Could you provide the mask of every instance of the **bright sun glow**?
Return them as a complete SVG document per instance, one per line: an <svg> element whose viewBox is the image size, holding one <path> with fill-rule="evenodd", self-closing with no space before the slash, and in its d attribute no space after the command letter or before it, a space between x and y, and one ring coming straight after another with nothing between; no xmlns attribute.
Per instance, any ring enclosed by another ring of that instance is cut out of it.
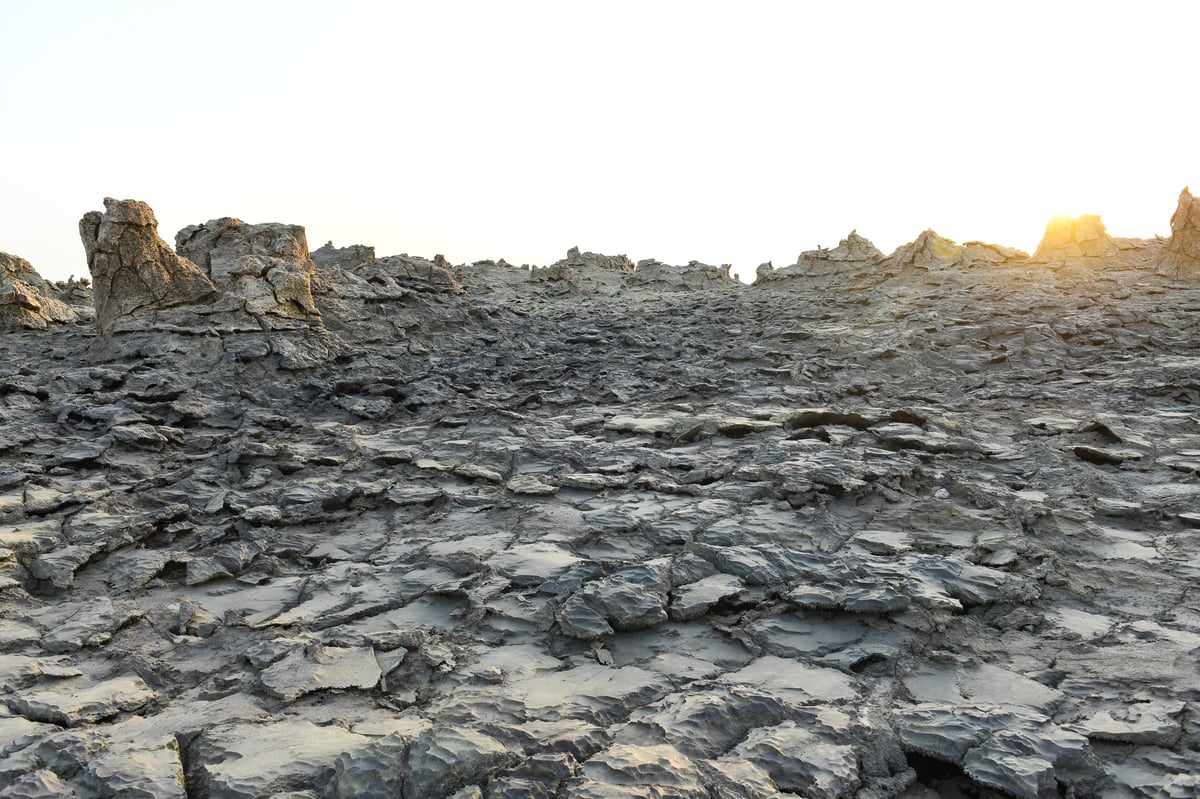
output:
<svg viewBox="0 0 1200 799"><path fill-rule="evenodd" d="M180 227L223 216L304 224L311 243L373 244L380 253L442 254L457 263L489 258L547 265L571 247L678 263L696 259L752 275L759 262L792 263L800 251L834 244L854 228L887 253L929 228L956 241L983 240L1033 251L1052 213L1101 213L1113 236L1164 234L1180 188L1200 184L1198 150L1178 145L1180 132L1194 130L1192 32L1200 28L1200 4L1110 5L1083 3L754 4L745 8L705 2L607 3L602 6L554 3L290 2L286 5L213 0L200 14L184 4L123 0L103 3L14 0L0 4L0 26L8 35L0 56L0 96L6 115L0 245L56 279L87 269L74 226L104 195L145 200L155 208L168 241ZM1070 74L1069 86L1048 85L1045 76Z"/></svg>

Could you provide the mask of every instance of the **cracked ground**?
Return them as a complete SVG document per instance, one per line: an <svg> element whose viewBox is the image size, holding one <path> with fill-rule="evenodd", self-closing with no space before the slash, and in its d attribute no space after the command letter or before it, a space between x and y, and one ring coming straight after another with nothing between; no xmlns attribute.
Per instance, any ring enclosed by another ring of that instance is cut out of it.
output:
<svg viewBox="0 0 1200 799"><path fill-rule="evenodd" d="M373 304L340 329L337 356L297 361L280 355L306 346L299 333L146 332L99 337L86 324L0 336L0 797L675 797L1194 796L1200 788L1200 588L1200 290L1130 269L1103 276L1028 278L1012 270L900 278L861 291L787 281L764 286L558 294L513 288L479 270L463 296L413 290Z"/></svg>

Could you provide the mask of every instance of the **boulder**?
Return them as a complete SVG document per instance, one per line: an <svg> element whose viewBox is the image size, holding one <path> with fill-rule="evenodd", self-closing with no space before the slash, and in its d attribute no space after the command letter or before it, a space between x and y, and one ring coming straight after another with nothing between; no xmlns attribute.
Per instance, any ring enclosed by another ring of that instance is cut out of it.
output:
<svg viewBox="0 0 1200 799"><path fill-rule="evenodd" d="M84 215L79 224L80 233L92 277L97 329L103 332L111 332L114 328L145 327L146 316L152 318L160 311L177 306L210 303L217 298L218 292L212 281L194 263L178 255L158 236L156 219L149 205L139 201L104 198L104 213L93 211Z"/></svg>
<svg viewBox="0 0 1200 799"><path fill-rule="evenodd" d="M1163 274L1182 275L1200 275L1200 200L1192 196L1189 189L1185 187L1180 195L1177 208L1171 219L1172 232L1159 253L1158 271Z"/></svg>
<svg viewBox="0 0 1200 799"><path fill-rule="evenodd" d="M1118 253L1118 247L1107 231L1099 215L1084 215L1076 217L1056 216L1050 219L1042 239L1031 260L1037 262L1065 262L1088 258L1099 258L1110 257Z"/></svg>
<svg viewBox="0 0 1200 799"><path fill-rule="evenodd" d="M312 285L314 266L309 254L305 231L302 226L275 223L249 224L237 219L227 217L183 228L176 236L176 250L195 263L222 293L217 310L247 313L272 328L295 326L294 322L320 322L321 315L313 300Z"/></svg>

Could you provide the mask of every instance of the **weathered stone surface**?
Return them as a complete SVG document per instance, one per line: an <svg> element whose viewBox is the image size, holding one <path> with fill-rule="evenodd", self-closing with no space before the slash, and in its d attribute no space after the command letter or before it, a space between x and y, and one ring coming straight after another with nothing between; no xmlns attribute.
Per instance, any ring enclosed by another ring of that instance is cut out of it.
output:
<svg viewBox="0 0 1200 799"><path fill-rule="evenodd" d="M104 198L105 212L88 212L81 220L79 228L92 278L97 327L100 331L153 326L155 312L177 306L212 302L218 294L216 287L194 263L174 253L158 235L156 218L148 205L139 201Z"/></svg>
<svg viewBox="0 0 1200 799"><path fill-rule="evenodd" d="M458 790L483 781L487 775L517 762L519 755L491 736L477 730L463 727L436 725L415 738L408 752L402 796L406 799L416 799L420 797L449 796Z"/></svg>
<svg viewBox="0 0 1200 799"><path fill-rule="evenodd" d="M7 799L61 799L65 797L79 797L78 793L66 783L53 770L44 768L29 772L17 778L15 782L0 790L0 797Z"/></svg>
<svg viewBox="0 0 1200 799"><path fill-rule="evenodd" d="M132 799L184 799L188 796L178 743L174 736L168 736L157 742L141 742L135 746L112 746L87 765L81 781L98 795Z"/></svg>
<svg viewBox="0 0 1200 799"><path fill-rule="evenodd" d="M1014 706L924 704L915 706L897 714L897 731L906 749L960 765L975 781L1015 796L1038 799L1057 792L1057 779L1089 788L1099 783L1101 774L1086 737L1056 726L1046 716Z"/></svg>
<svg viewBox="0 0 1200 799"><path fill-rule="evenodd" d="M745 758L768 773L777 787L782 790L825 799L836 799L853 795L860 783L858 757L854 747L835 743L792 722L785 722L776 726L764 727L752 731L729 755L730 759Z"/></svg>
<svg viewBox="0 0 1200 799"><path fill-rule="evenodd" d="M914 270L932 271L948 269L963 262L963 248L952 241L939 235L932 230L925 230L914 241L900 247L884 260L883 267L889 272L902 273Z"/></svg>
<svg viewBox="0 0 1200 799"><path fill-rule="evenodd" d="M46 329L49 325L75 322L81 318L79 310L63 301L68 294L44 280L27 260L0 251L0 329Z"/></svg>
<svg viewBox="0 0 1200 799"><path fill-rule="evenodd" d="M1170 221L1172 233L1159 252L1159 271L1174 276L1186 276L1193 277L1200 273L1200 200L1192 196L1189 189L1185 187L1179 197L1177 208Z"/></svg>
<svg viewBox="0 0 1200 799"><path fill-rule="evenodd" d="M701 799L706 793L698 768L673 746L663 744L640 746L617 744L607 749L584 763L581 777L566 786L566 796L579 798L599 796L671 796L692 799ZM625 793L610 790L607 786L625 786L636 789L637 793Z"/></svg>
<svg viewBox="0 0 1200 799"><path fill-rule="evenodd" d="M199 266L222 294L213 310L245 313L262 320L269 326L278 326L285 320L304 322L320 322L321 315L313 300L312 285L314 266L309 254L305 229L297 225L275 224L249 224L227 217L183 228L176 236L176 248L179 254Z"/></svg>
<svg viewBox="0 0 1200 799"><path fill-rule="evenodd" d="M310 294L322 317L248 313L242 295L134 310L98 337L74 324L8 331L0 346L0 789L82 796L179 794L218 796L711 797L999 795L1149 796L1195 794L1196 682L1200 436L1196 424L1199 287L1159 264L1162 241L1111 238L1114 254L1097 256L1076 234L1051 261L977 241L958 246L928 231L887 258L857 234L749 288L698 262L682 267L573 254L557 271L376 254L362 245L315 252ZM245 257L262 292L276 258L304 272L297 231L267 225L262 243L218 219L202 249L228 280ZM78 287L53 286L66 303L87 305Z"/></svg>
<svg viewBox="0 0 1200 799"><path fill-rule="evenodd" d="M1057 216L1048 222L1042 239L1031 260L1042 262L1066 262L1080 259L1108 257L1117 253L1117 245L1109 235L1099 215L1085 215L1077 217Z"/></svg>
<svg viewBox="0 0 1200 799"><path fill-rule="evenodd" d="M1147 702L1128 705L1120 705L1110 709L1100 710L1079 724L1079 730L1093 740L1113 741L1164 746L1172 746L1182 734L1181 718L1186 708L1185 702L1153 700Z"/></svg>
<svg viewBox="0 0 1200 799"><path fill-rule="evenodd" d="M72 726L99 721L128 710L139 708L156 698L157 694L140 677L132 676L94 682L81 678L66 680L53 688L24 692L6 700L10 710L33 720L65 726Z"/></svg>
<svg viewBox="0 0 1200 799"><path fill-rule="evenodd" d="M802 252L794 265L776 269L767 264L761 265L757 271L755 284L766 284L798 278L808 278L828 276L847 278L861 277L864 269L873 270L885 256L874 244L854 230L833 249L820 248Z"/></svg>
<svg viewBox="0 0 1200 799"><path fill-rule="evenodd" d="M583 293L615 293L624 285L626 275L634 271L635 265L626 255L612 256L589 252L580 252L579 247L571 247L565 258L547 267L533 270L529 277L535 285L545 285L552 295L573 295Z"/></svg>
<svg viewBox="0 0 1200 799"><path fill-rule="evenodd" d="M291 653L269 667L261 675L262 683L271 694L286 701L292 701L305 694L320 690L354 688L370 689L378 683L382 675L373 651L369 648L357 648L314 645Z"/></svg>
<svg viewBox="0 0 1200 799"><path fill-rule="evenodd" d="M285 791L310 789L318 793L328 784L339 756L366 747L373 739L349 731L337 725L319 726L309 721L292 719L262 724L228 724L207 731L191 745L189 760L191 772L189 777L201 780L207 785L210 796L231 799L248 799L277 795Z"/></svg>
<svg viewBox="0 0 1200 799"><path fill-rule="evenodd" d="M661 291L690 291L723 289L735 289L739 287L737 281L730 275L731 265L713 266L693 260L684 266L674 266L652 259L645 259L637 262L635 269L626 277L626 285L640 289L651 289Z"/></svg>

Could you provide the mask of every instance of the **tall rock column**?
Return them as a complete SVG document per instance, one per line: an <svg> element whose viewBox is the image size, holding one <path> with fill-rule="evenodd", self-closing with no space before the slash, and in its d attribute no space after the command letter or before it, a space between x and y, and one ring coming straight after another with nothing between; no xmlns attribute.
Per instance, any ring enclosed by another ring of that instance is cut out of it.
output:
<svg viewBox="0 0 1200 799"><path fill-rule="evenodd" d="M1180 194L1177 208L1171 219L1172 233L1160 252L1159 261L1159 272L1164 274L1200 276L1200 199L1193 197L1186 186Z"/></svg>
<svg viewBox="0 0 1200 799"><path fill-rule="evenodd" d="M195 264L177 255L157 234L157 221L151 208L141 201L104 198L104 213L93 211L85 214L78 225L92 276L97 329L105 333L121 322L176 306L211 302L218 295L215 286Z"/></svg>

